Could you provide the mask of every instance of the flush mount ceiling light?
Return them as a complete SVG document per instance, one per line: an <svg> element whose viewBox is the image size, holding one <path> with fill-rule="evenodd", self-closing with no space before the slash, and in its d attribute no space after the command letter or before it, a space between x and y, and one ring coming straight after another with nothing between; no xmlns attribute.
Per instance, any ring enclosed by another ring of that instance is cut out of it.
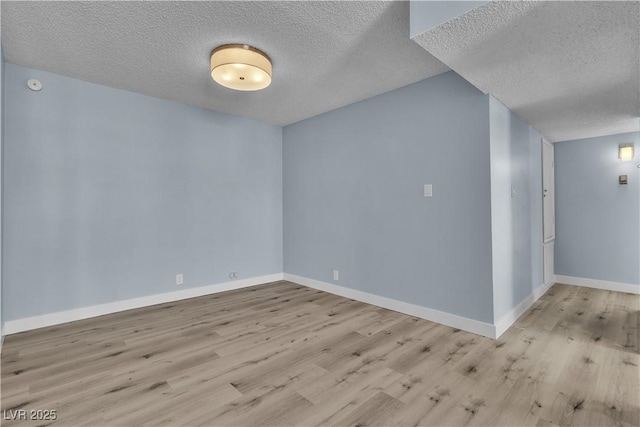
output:
<svg viewBox="0 0 640 427"><path fill-rule="evenodd" d="M634 155L634 146L631 142L626 144L620 144L619 147L619 159L623 161L629 161L633 159Z"/></svg>
<svg viewBox="0 0 640 427"><path fill-rule="evenodd" d="M211 53L211 76L216 82L225 87L236 90L245 91L253 91L263 89L270 85L272 76L272 67L270 59L265 53L258 49L244 44L230 44L217 47Z"/></svg>

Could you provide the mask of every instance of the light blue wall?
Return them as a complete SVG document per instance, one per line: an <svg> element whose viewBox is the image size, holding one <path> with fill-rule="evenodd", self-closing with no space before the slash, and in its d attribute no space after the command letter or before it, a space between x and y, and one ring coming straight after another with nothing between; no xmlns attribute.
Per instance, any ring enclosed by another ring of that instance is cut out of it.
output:
<svg viewBox="0 0 640 427"><path fill-rule="evenodd" d="M336 284L487 322L493 322L492 302L489 149L489 98L452 71L286 127L283 132L284 156L284 222L285 272L332 283L332 270L339 269L340 279ZM433 198L423 198L423 184L433 184Z"/></svg>
<svg viewBox="0 0 640 427"><path fill-rule="evenodd" d="M4 310L2 309L3 279L2 280L3 271L2 267L3 263L2 251L3 231L3 200L4 196L3 185L3 167L4 133L4 123L3 119L4 115L4 84L5 64L2 46L0 44L0 349L4 338Z"/></svg>
<svg viewBox="0 0 640 427"><path fill-rule="evenodd" d="M540 134L494 98L490 97L491 197L493 295L494 318L496 322L532 293L534 289L542 284L542 226L541 173L541 149Z"/></svg>
<svg viewBox="0 0 640 427"><path fill-rule="evenodd" d="M555 273L560 275L632 284L640 284L640 171L637 167L640 162L640 133L629 133L555 143L556 222ZM618 159L618 144L631 142L635 144L635 157L633 161L623 162ZM618 175L628 174L628 185L618 185Z"/></svg>
<svg viewBox="0 0 640 427"><path fill-rule="evenodd" d="M417 0L410 0L410 37L413 37L430 29L446 22L469 11L478 7L488 1L481 1L449 0L445 1Z"/></svg>
<svg viewBox="0 0 640 427"><path fill-rule="evenodd" d="M498 320L506 312L503 308L511 306L511 301L516 298L513 294L512 280L514 272L513 222L511 206L511 115L509 110L504 107L492 97L490 97L490 153L491 175L491 218L492 244L493 304L499 308L494 313L494 320Z"/></svg>
<svg viewBox="0 0 640 427"><path fill-rule="evenodd" d="M5 196L4 273L5 321L191 287L229 281L229 272L238 271L240 279L282 272L282 128L217 113L9 64L5 65L5 101L11 105L5 116ZM41 92L32 92L25 86L28 78L40 78L44 87ZM185 274L185 285L179 288L175 283L175 274Z"/></svg>

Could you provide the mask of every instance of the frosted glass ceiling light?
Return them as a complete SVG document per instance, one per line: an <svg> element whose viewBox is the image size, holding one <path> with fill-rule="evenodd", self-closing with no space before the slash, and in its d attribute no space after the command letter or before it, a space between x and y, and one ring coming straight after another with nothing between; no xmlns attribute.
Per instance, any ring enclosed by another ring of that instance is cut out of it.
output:
<svg viewBox="0 0 640 427"><path fill-rule="evenodd" d="M217 47L211 53L211 76L218 84L231 89L243 91L252 91L264 89L270 85L272 76L272 67L270 59L265 53L256 48L242 44L229 44Z"/></svg>
<svg viewBox="0 0 640 427"><path fill-rule="evenodd" d="M619 159L623 161L629 161L633 159L634 155L634 145L629 143L630 144L620 144L619 147Z"/></svg>

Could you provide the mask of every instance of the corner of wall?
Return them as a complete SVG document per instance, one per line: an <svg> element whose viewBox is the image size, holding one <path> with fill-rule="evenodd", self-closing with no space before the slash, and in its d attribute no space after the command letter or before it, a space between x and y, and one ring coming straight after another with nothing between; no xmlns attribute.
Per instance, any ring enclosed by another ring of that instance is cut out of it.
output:
<svg viewBox="0 0 640 427"><path fill-rule="evenodd" d="M511 193L511 136L509 130L511 126L510 110L489 94L490 160L491 188L491 244L493 292L493 312L494 324L498 323L504 314L499 308L500 304L497 298L501 298L510 291L510 284L513 273L513 252L511 231L512 225L510 191Z"/></svg>
<svg viewBox="0 0 640 427"><path fill-rule="evenodd" d="M489 95L490 118L491 208L491 240L494 324L496 328L496 337L504 332L550 287L542 282L542 236L541 157L540 134L493 96Z"/></svg>
<svg viewBox="0 0 640 427"><path fill-rule="evenodd" d="M332 271L338 269L341 286L462 316L493 324L491 285L490 221L489 97L454 72L450 71L291 125L284 128L284 209L285 273L333 284ZM460 150L464 153L457 161L459 172L452 176L445 166L447 159ZM422 191L425 184L433 184L433 198L424 198ZM473 295L476 304L465 304L463 296ZM451 259L460 259L466 268L455 268ZM446 244L437 247L436 242L448 237ZM474 212L466 209L471 202L475 207Z"/></svg>

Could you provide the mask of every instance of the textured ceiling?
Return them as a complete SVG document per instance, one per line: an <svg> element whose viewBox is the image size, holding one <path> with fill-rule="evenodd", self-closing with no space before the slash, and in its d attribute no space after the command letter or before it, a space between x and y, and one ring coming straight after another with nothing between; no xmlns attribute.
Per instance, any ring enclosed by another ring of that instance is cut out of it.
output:
<svg viewBox="0 0 640 427"><path fill-rule="evenodd" d="M457 18L414 37L415 41L484 92L491 94L553 141L557 141L627 132L638 131L640 124L640 2L591 2L556 1L552 2L490 2Z"/></svg>
<svg viewBox="0 0 640 427"><path fill-rule="evenodd" d="M276 124L286 125L441 73L449 69L409 39L409 4L405 2L138 2L2 2L2 42L6 61L88 81ZM243 93L229 90L214 83L209 75L209 53L214 47L228 43L246 43L264 50L273 60L274 79L272 85L264 91Z"/></svg>
<svg viewBox="0 0 640 427"><path fill-rule="evenodd" d="M10 2L2 1L2 37L5 59L9 62L218 111L284 125L447 71L446 64L486 93L490 93L553 141L557 141L640 130L640 2L521 2L497 1L488 3L414 38L425 50L409 40L409 6L407 2L327 2L321 1L233 2ZM215 84L209 77L209 53L213 47L234 41L259 46L273 58L274 83L264 91L245 93L232 91Z"/></svg>

